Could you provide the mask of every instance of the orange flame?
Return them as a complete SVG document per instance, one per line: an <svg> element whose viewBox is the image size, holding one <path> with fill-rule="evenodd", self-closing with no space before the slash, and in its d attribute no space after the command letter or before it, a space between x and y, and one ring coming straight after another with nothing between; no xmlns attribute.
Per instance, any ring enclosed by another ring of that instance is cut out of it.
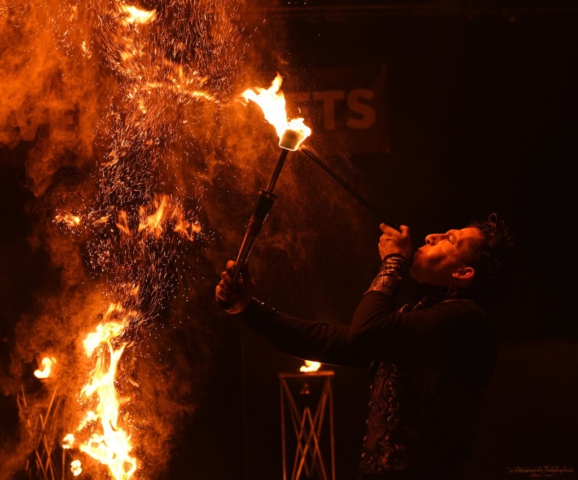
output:
<svg viewBox="0 0 578 480"><path fill-rule="evenodd" d="M81 217L68 213L65 214L57 214L55 217L55 221L59 223L63 223L69 226L70 227L75 227L81 224Z"/></svg>
<svg viewBox="0 0 578 480"><path fill-rule="evenodd" d="M202 229L198 222L188 222L180 210L175 210L172 216L176 216L176 224L173 230L188 239L192 241L194 238L195 234L200 233Z"/></svg>
<svg viewBox="0 0 578 480"><path fill-rule="evenodd" d="M163 232L163 224L168 220L174 221L174 225L173 230L180 235L192 241L197 233L201 232L202 229L198 221L190 222L186 219L181 207L179 204L172 203L169 197L165 195L161 195L154 199L153 204L157 210L152 214L148 216L144 207L140 207L139 211L140 221L138 231L147 231L153 235L158 239Z"/></svg>
<svg viewBox="0 0 578 480"><path fill-rule="evenodd" d="M34 374L37 378L44 379L49 377L51 373L53 364L56 363L56 359L49 357L44 357L41 362L42 368L35 370Z"/></svg>
<svg viewBox="0 0 578 480"><path fill-rule="evenodd" d="M136 23L143 24L152 21L156 18L156 10L149 11L143 10L133 6L123 5L119 8L126 14L126 18L124 19L123 23L128 24L132 24Z"/></svg>
<svg viewBox="0 0 578 480"><path fill-rule="evenodd" d="M313 361L305 360L305 365L301 366L300 368L300 372L313 372L317 371L320 367L321 363Z"/></svg>
<svg viewBox="0 0 578 480"><path fill-rule="evenodd" d="M88 410L76 430L80 432L90 427L89 439L79 443L79 449L107 466L115 480L128 480L137 469L137 460L131 456L132 447L130 437L119 424L119 412L120 400L114 384L118 365L127 343L121 343L117 348L113 345L123 333L130 318L135 316L136 312L125 312L121 305L112 303L100 324L86 336L83 345L87 357L95 357L95 367L87 383L81 391L81 397L97 402L95 411ZM75 436L70 433L63 438L62 445L66 450L72 448L76 442ZM71 464L71 469L74 475L80 475L80 461L76 460L77 464ZM112 313L122 314L122 319L118 321L107 320Z"/></svg>
<svg viewBox="0 0 578 480"><path fill-rule="evenodd" d="M62 448L65 449L70 449L74 445L75 439L74 435L70 433L63 438L62 444Z"/></svg>
<svg viewBox="0 0 578 480"><path fill-rule="evenodd" d="M105 224L108 222L109 218L108 216L102 216L93 222L93 225L100 225Z"/></svg>
<svg viewBox="0 0 578 480"><path fill-rule="evenodd" d="M126 235L131 236L131 233L130 228L128 222L128 217L126 211L120 211L118 215L118 220L116 223L117 228Z"/></svg>
<svg viewBox="0 0 578 480"><path fill-rule="evenodd" d="M264 113L266 120L273 125L280 139L282 139L287 130L291 130L297 133L299 137L295 146L290 150L296 150L299 146L311 133L311 129L303 123L303 118L299 118L288 120L286 110L286 101L283 92L279 92L282 82L281 74L277 74L269 89L264 89L256 86L255 90L249 89L245 90L241 95L245 100L250 100L256 103L260 106Z"/></svg>
<svg viewBox="0 0 578 480"><path fill-rule="evenodd" d="M80 475L81 472L82 474L81 462L78 460L73 460L71 463L71 472L72 472L74 476L76 476Z"/></svg>
<svg viewBox="0 0 578 480"><path fill-rule="evenodd" d="M144 207L140 207L139 212L142 219L139 225L138 230L140 232L145 229L147 229L156 237L154 238L159 238L162 233L163 229L162 224L164 218L163 213L164 215L165 208L167 201L167 196L161 196L159 201L157 198L154 203L157 208L156 212L151 215L147 216L146 215Z"/></svg>

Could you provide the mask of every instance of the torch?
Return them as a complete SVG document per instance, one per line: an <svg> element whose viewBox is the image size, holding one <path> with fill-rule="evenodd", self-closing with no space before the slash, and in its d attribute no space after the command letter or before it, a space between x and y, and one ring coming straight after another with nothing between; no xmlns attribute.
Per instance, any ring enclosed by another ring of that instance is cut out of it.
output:
<svg viewBox="0 0 578 480"><path fill-rule="evenodd" d="M240 95L247 100L251 100L259 105L263 111L266 120L274 126L280 139L279 146L281 150L277 163L266 189L261 189L253 212L248 223L242 243L235 260L235 266L233 279L237 278L243 268L247 264L251 251L272 206L278 196L274 192L275 186L289 152L297 150L299 146L311 133L311 129L303 123L303 118L288 120L285 108L285 99L283 93L279 91L282 79L278 73L269 89L256 88L256 91L249 89ZM230 307L230 303L219 300L219 305L226 310Z"/></svg>
<svg viewBox="0 0 578 480"><path fill-rule="evenodd" d="M281 76L277 75L269 89L258 89L258 94L251 90L246 90L242 95L245 99L254 101L261 107L267 120L275 127L280 138L279 147L282 149L275 169L271 177L267 188L260 190L258 199L246 229L245 235L237 255L233 279L236 280L241 271L248 261L251 251L272 206L278 196L273 193L276 183L289 152L298 150L301 144L311 133L311 129L304 124L301 118L288 121L286 116L284 95L279 90L281 83ZM399 226L393 223L385 222L381 213L362 196L352 188L310 149L302 147L301 151L311 159L326 173L357 200L379 220L399 230ZM219 300L219 305L226 310L230 307L230 303Z"/></svg>

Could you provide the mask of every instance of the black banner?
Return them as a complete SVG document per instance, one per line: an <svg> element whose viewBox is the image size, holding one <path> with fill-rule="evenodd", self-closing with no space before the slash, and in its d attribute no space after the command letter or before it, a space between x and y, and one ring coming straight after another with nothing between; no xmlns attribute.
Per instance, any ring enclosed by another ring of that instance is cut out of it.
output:
<svg viewBox="0 0 578 480"><path fill-rule="evenodd" d="M385 110L386 90L386 69L384 65L358 67L334 68L318 70L313 75L313 91L286 93L288 107L292 109L291 115L303 117L313 131L311 142L316 145L322 144L326 152L338 151L346 156L381 153L389 154L390 148Z"/></svg>

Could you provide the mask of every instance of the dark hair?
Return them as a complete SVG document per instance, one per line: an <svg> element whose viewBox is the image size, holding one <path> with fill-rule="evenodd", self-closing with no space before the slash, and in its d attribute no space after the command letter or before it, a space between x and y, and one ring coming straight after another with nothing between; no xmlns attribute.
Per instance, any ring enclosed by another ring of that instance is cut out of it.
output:
<svg viewBox="0 0 578 480"><path fill-rule="evenodd" d="M513 232L502 220L498 220L497 213L491 213L486 221L476 220L469 223L468 227L475 227L482 233L483 237L481 241L476 243L471 251L464 260L476 270L476 284L485 283L483 284L495 283L501 276L504 265L508 260L513 246Z"/></svg>

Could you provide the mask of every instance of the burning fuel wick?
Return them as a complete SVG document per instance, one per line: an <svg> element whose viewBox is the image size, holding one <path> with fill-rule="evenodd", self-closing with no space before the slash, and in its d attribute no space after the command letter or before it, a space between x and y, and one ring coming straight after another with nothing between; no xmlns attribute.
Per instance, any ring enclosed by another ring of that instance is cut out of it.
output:
<svg viewBox="0 0 578 480"><path fill-rule="evenodd" d="M369 202L361 195L357 192L331 169L319 157L306 147L303 147L299 149L312 159L316 165L317 165L335 181L363 205L377 220L386 224L400 231L399 225L384 220L384 216Z"/></svg>

